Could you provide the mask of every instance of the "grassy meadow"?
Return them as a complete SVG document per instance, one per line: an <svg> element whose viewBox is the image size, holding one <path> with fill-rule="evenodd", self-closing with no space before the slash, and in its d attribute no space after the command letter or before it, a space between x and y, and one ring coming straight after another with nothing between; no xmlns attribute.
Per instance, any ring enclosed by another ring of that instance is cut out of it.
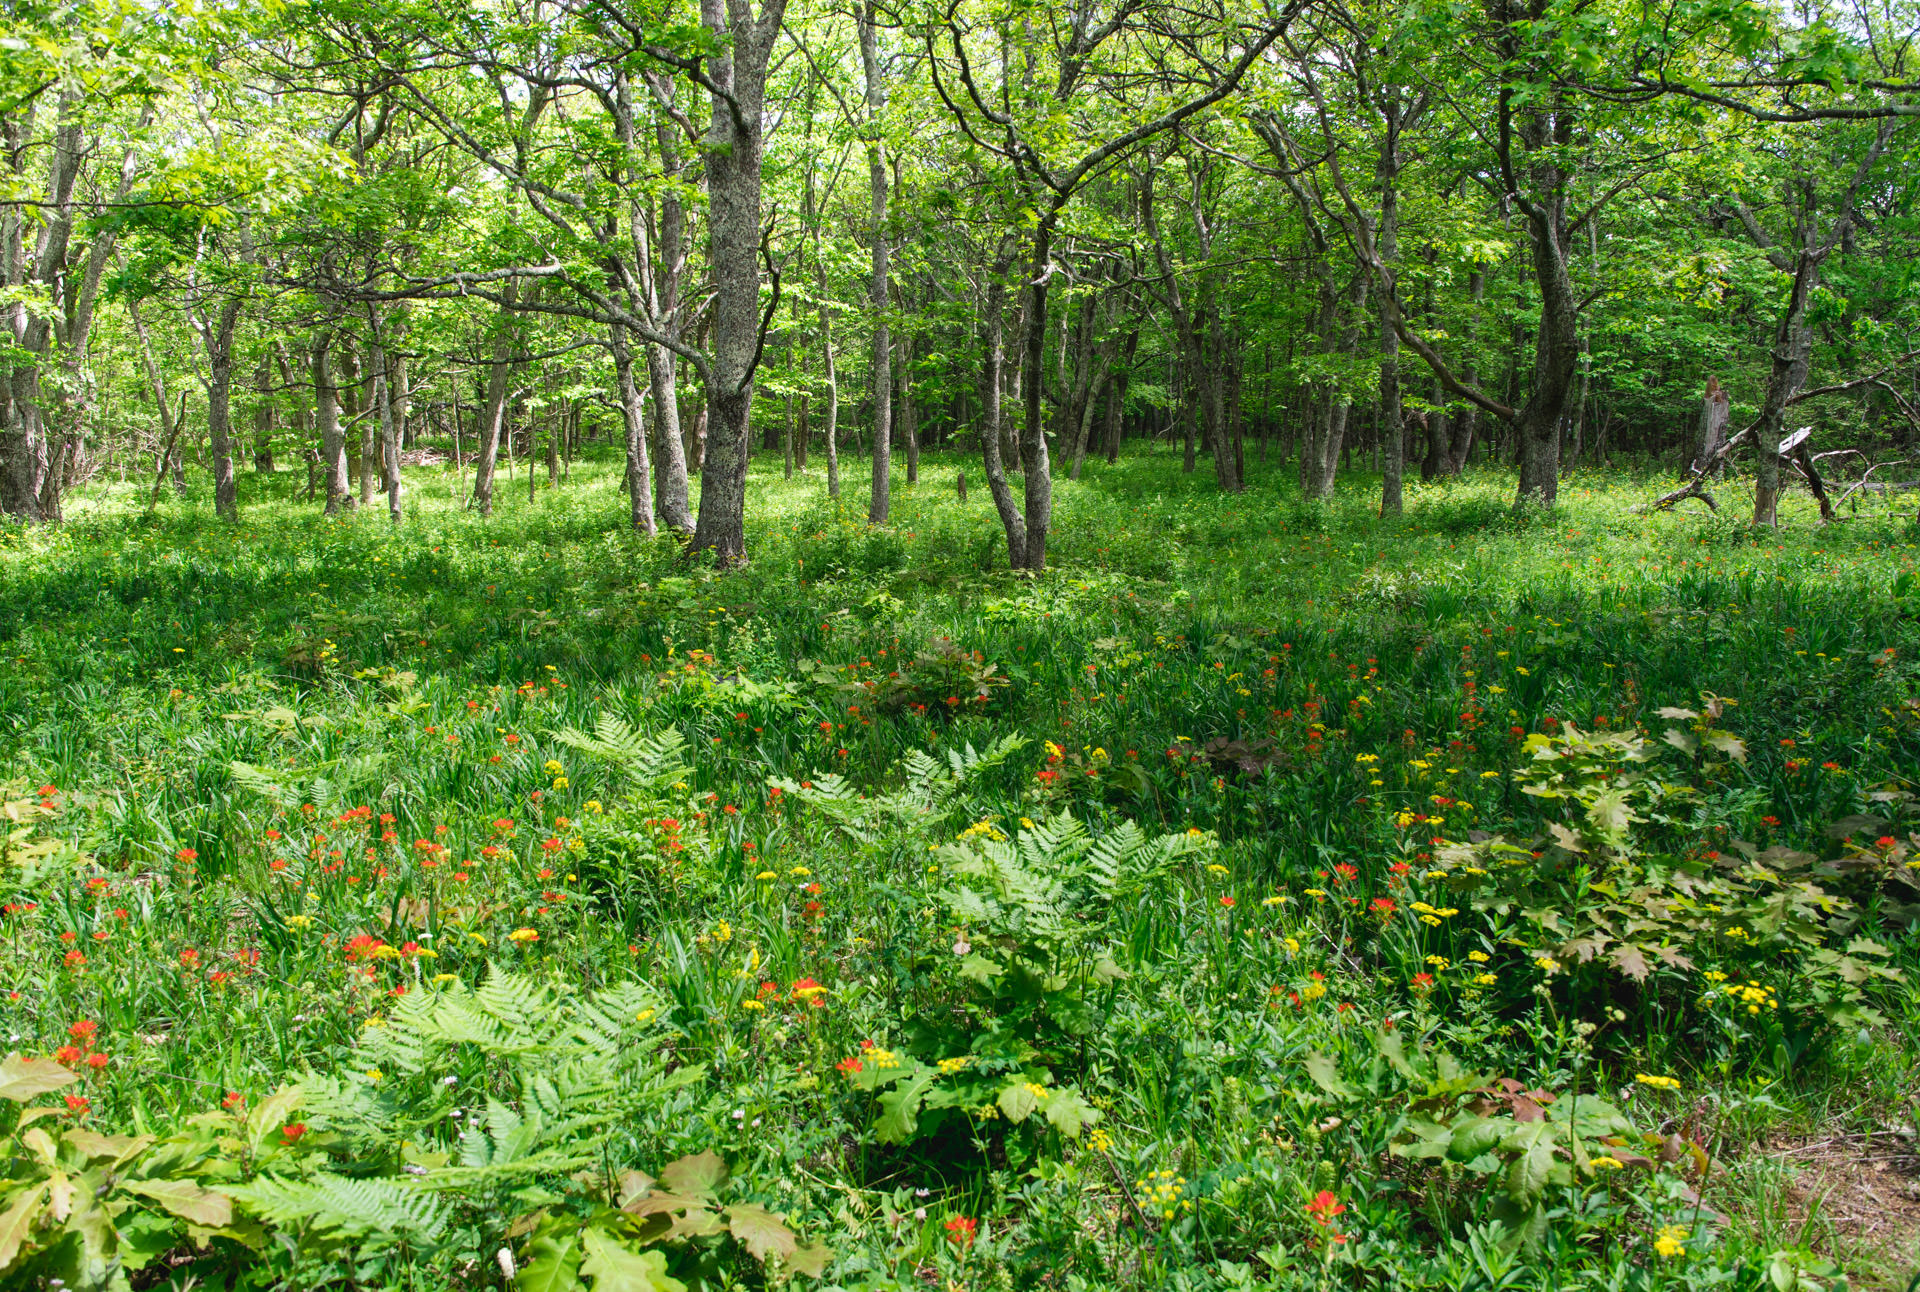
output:
<svg viewBox="0 0 1920 1292"><path fill-rule="evenodd" d="M1754 534L1730 486L1720 516L1639 514L1661 479L1577 472L1552 514L1515 516L1505 472L1411 488L1404 520L1376 519L1377 482L1357 474L1329 506L1304 504L1288 469L1249 461L1251 488L1230 498L1161 451L1059 482L1048 574L1016 579L974 462L929 454L886 528L869 528L855 461L843 507L762 457L749 484L749 567L718 575L623 531L618 461L578 460L558 490L506 480L490 523L465 511L451 470L410 469L406 519L321 517L290 474L242 477L240 523L135 486L95 488L58 528L0 530L0 1028L0 1284L10 1288L856 1288L1904 1289L1920 1270L1920 612L1915 523L1876 500L1825 529L1799 499L1779 532Z"/></svg>

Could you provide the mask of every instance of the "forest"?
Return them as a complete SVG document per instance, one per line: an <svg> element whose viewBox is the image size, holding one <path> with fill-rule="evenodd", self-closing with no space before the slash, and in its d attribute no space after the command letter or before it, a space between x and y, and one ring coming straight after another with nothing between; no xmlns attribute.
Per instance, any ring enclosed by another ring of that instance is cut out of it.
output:
<svg viewBox="0 0 1920 1292"><path fill-rule="evenodd" d="M1910 0L846 0L7 0L0 39L0 1288L37 1292L1001 1290L1807 1292L1920 1288L1920 15Z"/></svg>

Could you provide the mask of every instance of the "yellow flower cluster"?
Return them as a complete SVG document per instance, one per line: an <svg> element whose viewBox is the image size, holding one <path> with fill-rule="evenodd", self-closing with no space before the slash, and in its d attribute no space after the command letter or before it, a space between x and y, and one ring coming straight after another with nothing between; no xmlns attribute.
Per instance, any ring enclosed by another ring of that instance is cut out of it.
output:
<svg viewBox="0 0 1920 1292"><path fill-rule="evenodd" d="M1654 1075L1642 1073L1636 1074L1635 1082L1657 1089L1679 1090L1681 1085L1678 1079L1670 1076Z"/></svg>
<svg viewBox="0 0 1920 1292"><path fill-rule="evenodd" d="M1459 914L1458 908L1437 908L1423 901L1417 901L1410 904L1412 910L1418 914L1422 923L1436 927L1445 919Z"/></svg>
<svg viewBox="0 0 1920 1292"><path fill-rule="evenodd" d="M990 821L982 820L970 826L959 834L957 838L962 841L978 837L982 837L994 841L1004 841L1007 836L993 825Z"/></svg>
<svg viewBox="0 0 1920 1292"><path fill-rule="evenodd" d="M971 1061L971 1056L960 1056L956 1057L945 1058L938 1061L939 1070L944 1074L953 1074L961 1071L968 1067Z"/></svg>
<svg viewBox="0 0 1920 1292"><path fill-rule="evenodd" d="M876 1047L865 1052L863 1057L871 1062L876 1069L890 1069L902 1066L900 1059L894 1052Z"/></svg>
<svg viewBox="0 0 1920 1292"><path fill-rule="evenodd" d="M1743 1004L1748 1015L1759 1015L1763 1009L1777 1010L1779 1006L1777 990L1750 980L1744 984L1733 984L1720 989L1737 1008ZM1707 1004L1712 1004L1716 997L1709 995L1706 999Z"/></svg>
<svg viewBox="0 0 1920 1292"><path fill-rule="evenodd" d="M1141 1193L1144 1207L1160 1212L1164 1219L1172 1220L1180 1210L1192 1211L1193 1201L1184 1197L1186 1180L1170 1170L1148 1172L1145 1177L1137 1181L1135 1187Z"/></svg>
<svg viewBox="0 0 1920 1292"><path fill-rule="evenodd" d="M1688 1228L1680 1226L1668 1225L1660 1227L1654 1245L1655 1252L1664 1259L1670 1259L1683 1255L1685 1251L1685 1240L1691 1235Z"/></svg>

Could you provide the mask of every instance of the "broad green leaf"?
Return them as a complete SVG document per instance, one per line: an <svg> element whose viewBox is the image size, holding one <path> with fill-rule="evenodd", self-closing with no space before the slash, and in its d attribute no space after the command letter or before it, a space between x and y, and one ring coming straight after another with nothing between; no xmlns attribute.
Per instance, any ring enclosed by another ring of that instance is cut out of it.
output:
<svg viewBox="0 0 1920 1292"><path fill-rule="evenodd" d="M882 1113L876 1122L876 1135L882 1143L905 1144L911 1140L918 1126L918 1113L928 1091L934 1087L937 1077L933 1071L926 1071L918 1074L911 1080L879 1096Z"/></svg>
<svg viewBox="0 0 1920 1292"><path fill-rule="evenodd" d="M1040 1095L1025 1082L1016 1082L1005 1087L995 1102L1010 1122L1021 1123L1040 1105Z"/></svg>
<svg viewBox="0 0 1920 1292"><path fill-rule="evenodd" d="M189 1180L134 1180L124 1182L122 1187L127 1191L154 1201L171 1214L199 1225L217 1227L225 1226L232 1221L232 1203L226 1195L208 1190Z"/></svg>
<svg viewBox="0 0 1920 1292"><path fill-rule="evenodd" d="M1325 1092L1338 1098L1350 1099L1356 1097L1356 1092L1338 1076L1337 1062L1333 1056L1322 1051L1313 1051L1306 1057L1305 1066L1309 1077Z"/></svg>
<svg viewBox="0 0 1920 1292"><path fill-rule="evenodd" d="M1045 1116L1047 1121L1069 1138L1077 1138L1084 1128L1101 1120L1101 1113L1086 1102L1076 1089L1058 1089L1045 1103Z"/></svg>
<svg viewBox="0 0 1920 1292"><path fill-rule="evenodd" d="M672 1192L702 1198L710 1198L729 1177L729 1169L724 1160L709 1150L696 1155L685 1156L669 1164L661 1170L661 1180Z"/></svg>
<svg viewBox="0 0 1920 1292"><path fill-rule="evenodd" d="M15 1052L8 1055L0 1064L0 1098L24 1103L40 1094L63 1088L79 1080L75 1074L57 1062L45 1058L27 1059Z"/></svg>
<svg viewBox="0 0 1920 1292"><path fill-rule="evenodd" d="M571 1292L581 1286L580 1273L583 1252L579 1234L575 1231L537 1235L529 1245L529 1259L516 1275L514 1284L517 1292Z"/></svg>
<svg viewBox="0 0 1920 1292"><path fill-rule="evenodd" d="M798 1247L784 1259L788 1268L812 1278L821 1278L834 1253L822 1243L809 1246Z"/></svg>
<svg viewBox="0 0 1920 1292"><path fill-rule="evenodd" d="M5 1212L0 1214L0 1271L4 1271L14 1263L45 1203L46 1188L43 1184L35 1183L24 1188L13 1197Z"/></svg>
<svg viewBox="0 0 1920 1292"><path fill-rule="evenodd" d="M763 1262L771 1256L790 1258L797 1249L797 1238L780 1216L754 1204L740 1204L727 1208L728 1230L755 1258Z"/></svg>
<svg viewBox="0 0 1920 1292"><path fill-rule="evenodd" d="M75 1126L65 1131L63 1138L67 1145L76 1149L89 1159L107 1159L115 1167L136 1156L152 1144L156 1138L152 1135L130 1136L105 1136Z"/></svg>
<svg viewBox="0 0 1920 1292"><path fill-rule="evenodd" d="M1526 1123L1520 1134L1509 1137L1509 1144L1517 1140L1524 1146L1519 1157L1509 1168L1506 1184L1507 1194L1517 1205L1530 1206L1539 1199L1547 1184L1554 1164L1555 1139L1550 1124L1545 1122Z"/></svg>
<svg viewBox="0 0 1920 1292"><path fill-rule="evenodd" d="M580 1274L592 1280L594 1292L685 1292L686 1285L667 1274L665 1254L657 1249L640 1252L628 1248L599 1228L591 1227L584 1231L583 1242L586 1254L579 1268Z"/></svg>

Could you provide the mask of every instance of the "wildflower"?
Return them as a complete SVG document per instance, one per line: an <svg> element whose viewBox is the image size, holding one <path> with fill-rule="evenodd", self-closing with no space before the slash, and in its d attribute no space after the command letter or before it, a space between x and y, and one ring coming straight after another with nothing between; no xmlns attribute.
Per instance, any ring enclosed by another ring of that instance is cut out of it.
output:
<svg viewBox="0 0 1920 1292"><path fill-rule="evenodd" d="M1601 1155L1589 1159L1589 1166L1597 1171L1601 1169L1612 1170L1624 1170L1624 1163L1618 1159L1608 1155Z"/></svg>
<svg viewBox="0 0 1920 1292"><path fill-rule="evenodd" d="M1489 962L1490 957L1486 952L1476 950L1468 953L1467 958L1470 961L1477 964L1483 964Z"/></svg>
<svg viewBox="0 0 1920 1292"><path fill-rule="evenodd" d="M285 1125L281 1128L281 1146L291 1146L304 1136L307 1132L307 1124L298 1122Z"/></svg>
<svg viewBox="0 0 1920 1292"><path fill-rule="evenodd" d="M90 1110L91 1104L89 1099L78 1095L67 1094L64 1098L69 1114L77 1118L84 1115Z"/></svg>
<svg viewBox="0 0 1920 1292"><path fill-rule="evenodd" d="M508 940L517 943L528 944L539 941L539 935L537 931L531 928L522 927L509 934Z"/></svg>
<svg viewBox="0 0 1920 1292"><path fill-rule="evenodd" d="M1384 918L1392 915L1397 908L1396 904L1391 898L1375 898L1370 904L1370 909Z"/></svg>
<svg viewBox="0 0 1920 1292"><path fill-rule="evenodd" d="M92 1020L82 1019L71 1025L68 1030L70 1035L84 1044L90 1044L98 1031L98 1024Z"/></svg>
<svg viewBox="0 0 1920 1292"><path fill-rule="evenodd" d="M1223 895L1219 900L1219 904L1225 908L1231 908L1235 906L1236 902L1234 897L1230 895Z"/></svg>
<svg viewBox="0 0 1920 1292"><path fill-rule="evenodd" d="M835 1069L850 1078L855 1074L864 1070L864 1063L857 1057L848 1057L836 1063Z"/></svg>
<svg viewBox="0 0 1920 1292"><path fill-rule="evenodd" d="M1670 1076L1654 1075L1640 1073L1635 1076L1635 1082L1657 1089L1677 1090L1681 1088L1681 1084L1678 1079Z"/></svg>
<svg viewBox="0 0 1920 1292"><path fill-rule="evenodd" d="M1685 1254L1685 1241L1690 1235L1689 1229L1681 1226L1668 1225L1660 1227L1654 1245L1654 1252L1664 1259L1671 1259Z"/></svg>
<svg viewBox="0 0 1920 1292"><path fill-rule="evenodd" d="M198 855L197 851L191 848L182 848L176 851L175 856L177 860L183 863L191 863L197 860Z"/></svg>
<svg viewBox="0 0 1920 1292"><path fill-rule="evenodd" d="M78 1046L70 1045L65 1045L56 1050L52 1056L55 1062L63 1064L71 1064L80 1062L83 1056L83 1052Z"/></svg>
<svg viewBox="0 0 1920 1292"><path fill-rule="evenodd" d="M1424 990L1429 989L1433 986L1434 980L1432 974L1424 972L1415 975L1411 981L1411 986L1416 990Z"/></svg>
<svg viewBox="0 0 1920 1292"><path fill-rule="evenodd" d="M1344 1213L1347 1209L1330 1190L1322 1190L1304 1207L1310 1219L1323 1229L1331 1230L1338 1216ZM1329 1237L1333 1243L1345 1243L1347 1235L1336 1232L1330 1232Z"/></svg>
<svg viewBox="0 0 1920 1292"><path fill-rule="evenodd" d="M1550 975L1560 970L1561 966L1559 962L1551 957L1543 956L1535 958L1536 965L1544 972Z"/></svg>
<svg viewBox="0 0 1920 1292"><path fill-rule="evenodd" d="M964 1251L971 1247L977 1235L978 1221L970 1217L956 1216L947 1221L944 1226L949 1240L957 1247Z"/></svg>

